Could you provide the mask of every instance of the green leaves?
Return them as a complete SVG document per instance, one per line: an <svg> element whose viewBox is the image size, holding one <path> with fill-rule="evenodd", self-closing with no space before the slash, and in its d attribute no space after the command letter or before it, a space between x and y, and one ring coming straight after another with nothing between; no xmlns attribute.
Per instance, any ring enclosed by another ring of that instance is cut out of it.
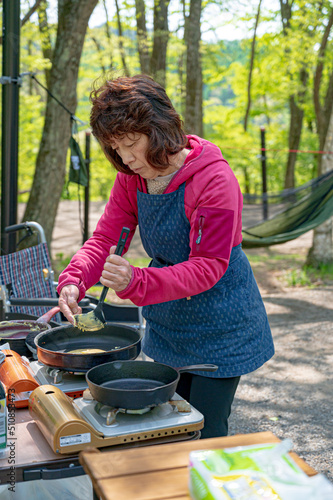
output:
<svg viewBox="0 0 333 500"><path fill-rule="evenodd" d="M244 191L261 192L260 141L260 126L266 126L267 155L269 192L283 190L288 145L289 115L289 99L294 95L298 105L305 111L300 149L309 150L319 149L312 98L313 72L317 62L319 46L331 9L331 2L314 0L294 0L291 11L285 13L284 32L280 11L271 10L263 1L257 35L251 89L251 107L247 132L244 132L243 123L247 97L247 84L252 36L258 2L208 0L203 2L202 27L203 37L200 48L203 73L204 127L205 138L218 144L237 175ZM99 77L106 78L111 65L113 75L121 75L123 70L118 40L118 31L115 11L110 9L108 22L109 36L102 18L99 26L88 28L81 60L77 90L78 106L75 114L83 121L89 123L90 106L89 95L94 81ZM29 190L33 179L36 158L41 138L47 94L28 78L24 76L20 100L19 191ZM171 1L169 11L170 36L168 45L166 89L178 112L183 116L185 111L186 67L186 53L183 37L184 18L180 4ZM39 79L45 84L44 70L52 68L50 59L43 57L42 42L49 40L54 43L57 26L54 17L49 15L48 32L40 33L36 14L23 27L21 33L21 72L36 71ZM137 42L134 0L119 0L123 35L122 40L130 75L140 72ZM91 199L106 199L116 174L96 142L92 139ZM317 155L299 153L296 168L296 184L305 183L316 171ZM322 99L332 71L333 63L332 39L329 39L325 57ZM151 45L152 3L146 2L148 41ZM242 39L226 40L230 25L236 33L243 33ZM309 78L304 89L299 77L302 68L309 72ZM22 14L29 10L29 2L22 0ZM80 127L80 146L84 150L83 127ZM77 197L77 188L69 188L70 197ZM303 101L298 100L298 94L305 89ZM27 201L27 194L21 196L20 201ZM219 12L221 16L214 16L214 12ZM107 73L103 76L102 67Z"/></svg>

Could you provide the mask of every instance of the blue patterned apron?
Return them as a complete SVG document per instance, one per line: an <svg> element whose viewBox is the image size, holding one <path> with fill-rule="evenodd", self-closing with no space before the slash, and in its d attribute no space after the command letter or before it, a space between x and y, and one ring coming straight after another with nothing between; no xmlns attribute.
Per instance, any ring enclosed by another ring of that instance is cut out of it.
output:
<svg viewBox="0 0 333 500"><path fill-rule="evenodd" d="M143 307L143 315L147 323L146 333L143 342L143 351L156 361L177 367L201 363L213 363L219 366L218 372L192 372L206 377L233 377L254 371L274 355L273 341L265 309L247 257L239 245L232 249L229 265L227 271L214 287L209 290L191 297L147 306ZM151 258L150 266L159 268L187 261L190 253L189 239L190 225L185 213L184 201L185 182L177 190L168 194L153 195L137 191L138 217L141 240L146 251Z"/></svg>

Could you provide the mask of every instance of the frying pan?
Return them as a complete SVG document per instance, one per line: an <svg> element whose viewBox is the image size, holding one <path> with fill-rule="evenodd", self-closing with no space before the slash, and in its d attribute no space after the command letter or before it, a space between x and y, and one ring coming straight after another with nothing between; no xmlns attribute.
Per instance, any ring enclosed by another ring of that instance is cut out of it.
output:
<svg viewBox="0 0 333 500"><path fill-rule="evenodd" d="M30 314L23 313L17 312L6 312L3 317L2 321L11 321L15 322L18 320L28 320L35 321L39 319L38 316ZM53 320L49 321L44 320L52 327L55 327L60 326L60 323Z"/></svg>
<svg viewBox="0 0 333 500"><path fill-rule="evenodd" d="M213 372L217 370L218 366L210 364L204 364L188 366L177 369L164 364L147 361L114 361L90 369L86 374L86 379L91 393L94 399L103 404L118 408L135 410L158 405L166 402L170 400L174 394L180 377L180 373L196 370Z"/></svg>
<svg viewBox="0 0 333 500"><path fill-rule="evenodd" d="M8 342L10 349L16 352L22 356L23 355L29 357L32 355L28 347L27 342L28 338L33 339L39 332L51 329L52 326L59 326L59 323L50 321L53 316L59 312L59 307L54 307L41 317L37 318L36 316L18 313L6 313L5 317L5 321L0 322L0 346Z"/></svg>
<svg viewBox="0 0 333 500"><path fill-rule="evenodd" d="M95 332L83 331L78 328L71 325L58 327L39 334L35 338L38 360L45 365L68 371L86 372L91 368L100 364L116 360L127 360L134 359L139 355L141 348L141 335L135 328L108 322L103 329ZM77 349L100 349L106 352L91 354L71 354L68 352Z"/></svg>

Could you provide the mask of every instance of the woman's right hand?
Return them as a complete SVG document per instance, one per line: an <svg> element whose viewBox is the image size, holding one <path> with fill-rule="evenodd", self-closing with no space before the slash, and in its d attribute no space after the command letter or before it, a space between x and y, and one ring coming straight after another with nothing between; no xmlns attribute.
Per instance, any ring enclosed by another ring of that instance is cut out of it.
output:
<svg viewBox="0 0 333 500"><path fill-rule="evenodd" d="M60 310L71 324L74 324L74 319L73 314L82 314L82 309L78 305L79 292L79 288L75 285L66 285L61 289L59 297L59 302Z"/></svg>

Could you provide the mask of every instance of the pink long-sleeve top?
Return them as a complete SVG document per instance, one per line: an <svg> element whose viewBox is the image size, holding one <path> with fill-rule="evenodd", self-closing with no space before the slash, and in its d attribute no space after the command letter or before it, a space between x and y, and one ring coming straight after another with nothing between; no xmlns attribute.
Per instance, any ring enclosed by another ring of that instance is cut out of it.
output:
<svg viewBox="0 0 333 500"><path fill-rule="evenodd" d="M227 270L231 249L242 242L242 196L237 179L217 146L196 136L188 136L190 152L184 164L172 179L164 192L166 194L174 191L185 182L184 210L190 225L189 237L190 253L187 261L163 268L140 268L132 266L132 278L126 289L116 294L123 299L130 299L134 304L141 306L169 301L195 295L207 290L214 286ZM105 209L92 236L74 256L69 264L59 277L58 292L66 285L73 284L79 288L79 301L83 298L86 291L100 279L104 264L112 245L116 245L123 226L130 227L130 232L125 249L127 251L138 223L137 190L147 193L146 183L138 174L129 175L118 173Z"/></svg>

